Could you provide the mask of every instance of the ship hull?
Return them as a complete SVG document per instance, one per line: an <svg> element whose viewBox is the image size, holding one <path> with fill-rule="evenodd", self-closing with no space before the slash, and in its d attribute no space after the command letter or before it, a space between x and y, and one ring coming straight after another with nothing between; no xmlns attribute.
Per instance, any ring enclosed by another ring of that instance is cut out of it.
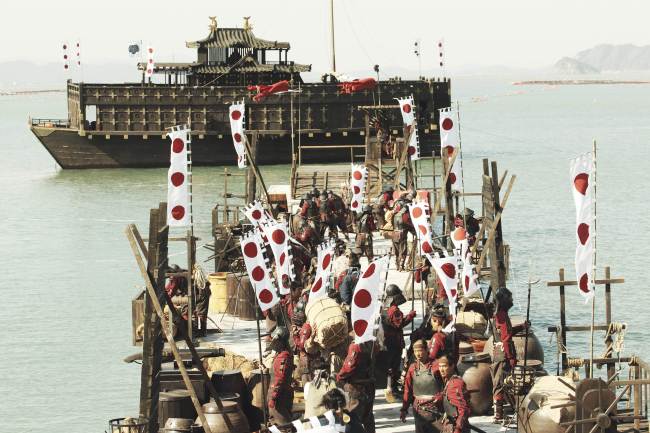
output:
<svg viewBox="0 0 650 433"><path fill-rule="evenodd" d="M77 130L65 128L56 128L32 126L31 131L60 166L65 169L121 168L125 167L140 168L169 167L170 140L159 135L154 136L130 135L126 136L89 134L80 134ZM317 148L313 146L336 145L344 141L347 145L364 145L364 137L337 137L333 135L329 137L311 137L301 138L301 161L306 163L351 162L351 150L356 159L363 158L364 150L360 148ZM227 166L236 164L236 157L231 138L208 135L201 138L192 136L192 163L197 166ZM290 135L279 137L259 137L256 147L255 158L259 165L287 164L292 162L292 148L298 147L296 141L292 147Z"/></svg>

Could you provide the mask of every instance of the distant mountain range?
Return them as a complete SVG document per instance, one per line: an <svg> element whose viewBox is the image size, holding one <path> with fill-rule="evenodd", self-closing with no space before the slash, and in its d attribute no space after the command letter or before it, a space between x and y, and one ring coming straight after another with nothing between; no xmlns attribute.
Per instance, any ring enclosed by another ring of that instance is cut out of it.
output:
<svg viewBox="0 0 650 433"><path fill-rule="evenodd" d="M650 70L650 45L644 46L638 46L630 44L619 45L601 44L589 49L581 51L572 58L568 57L561 58L553 67L558 72L574 74L592 74L602 72L617 71L646 71Z"/></svg>

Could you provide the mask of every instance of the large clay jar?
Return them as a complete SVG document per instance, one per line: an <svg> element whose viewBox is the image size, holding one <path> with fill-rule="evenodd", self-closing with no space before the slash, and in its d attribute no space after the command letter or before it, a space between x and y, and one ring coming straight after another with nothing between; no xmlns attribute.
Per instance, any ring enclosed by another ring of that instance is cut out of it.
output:
<svg viewBox="0 0 650 433"><path fill-rule="evenodd" d="M544 353L542 345L534 333L530 328L528 338L528 344L527 359L532 360L539 360L543 366L544 363ZM524 359L524 351L525 337L526 331L514 335L513 340L516 351L516 355L518 359ZM493 337L491 336L487 341L485 345L484 352L489 354L492 359L493 357ZM523 319L519 317L515 316L510 319L513 327L519 324L523 323Z"/></svg>
<svg viewBox="0 0 650 433"><path fill-rule="evenodd" d="M250 429L246 418L236 402L230 401L222 401L223 411L219 409L215 402L206 403L202 406L205 417L210 429L213 433L228 433L229 430L224 420L224 414L228 417L233 427L232 433L249 433ZM202 425L199 417L196 420L196 424Z"/></svg>
<svg viewBox="0 0 650 433"><path fill-rule="evenodd" d="M561 382L557 376L546 376L538 378L519 406L518 423L518 433L564 433L568 428L559 424L575 420L575 405L571 404L571 390Z"/></svg>
<svg viewBox="0 0 650 433"><path fill-rule="evenodd" d="M461 376L466 385L470 397L469 402L472 415L486 415L492 405L492 383L490 371L490 358L485 354L477 354L473 352L472 346L466 343L461 343L459 349L460 359L457 365L458 374Z"/></svg>

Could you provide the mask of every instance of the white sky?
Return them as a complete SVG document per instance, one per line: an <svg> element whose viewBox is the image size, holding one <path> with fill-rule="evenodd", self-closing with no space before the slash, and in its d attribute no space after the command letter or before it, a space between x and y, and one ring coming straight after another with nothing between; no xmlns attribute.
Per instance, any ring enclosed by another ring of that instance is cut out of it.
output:
<svg viewBox="0 0 650 433"><path fill-rule="evenodd" d="M619 1L589 0L446 0L335 0L338 71L371 69L373 64L417 69L418 64L413 52L413 41L422 39L422 69L432 69L436 63L436 41L445 38L446 62L448 67L500 65L532 68L550 65L560 58L601 43L650 45L650 2L646 0ZM156 48L158 61L176 61L195 60L195 51L185 48L184 41L204 38L208 33L209 15L217 15L220 27L242 27L242 16L250 16L256 36L267 39L291 42L290 58L299 63L312 63L314 72L329 70L329 0L186 0L182 1L102 0L7 1L3 6L3 23L0 27L0 39L3 43L0 61L25 60L41 63L60 61L62 40L81 39L83 60L87 63L130 62L126 48L132 40L146 40Z"/></svg>

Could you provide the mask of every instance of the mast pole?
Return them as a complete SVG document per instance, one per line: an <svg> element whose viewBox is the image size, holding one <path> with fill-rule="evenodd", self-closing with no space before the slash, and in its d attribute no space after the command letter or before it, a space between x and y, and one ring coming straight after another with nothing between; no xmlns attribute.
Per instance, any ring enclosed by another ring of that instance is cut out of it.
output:
<svg viewBox="0 0 650 433"><path fill-rule="evenodd" d="M590 372L589 377L593 377L594 342L595 302L595 281L597 262L596 260L597 256L597 216L596 212L597 206L597 190L596 175L597 153L596 139L593 140L592 165L593 189L593 244L592 267L592 288L594 292L592 298L591 312L590 349Z"/></svg>
<svg viewBox="0 0 650 433"><path fill-rule="evenodd" d="M331 40L331 49L332 59L331 57L332 65L332 73L336 73L335 47L335 43L334 22L334 0L330 0L330 18Z"/></svg>

